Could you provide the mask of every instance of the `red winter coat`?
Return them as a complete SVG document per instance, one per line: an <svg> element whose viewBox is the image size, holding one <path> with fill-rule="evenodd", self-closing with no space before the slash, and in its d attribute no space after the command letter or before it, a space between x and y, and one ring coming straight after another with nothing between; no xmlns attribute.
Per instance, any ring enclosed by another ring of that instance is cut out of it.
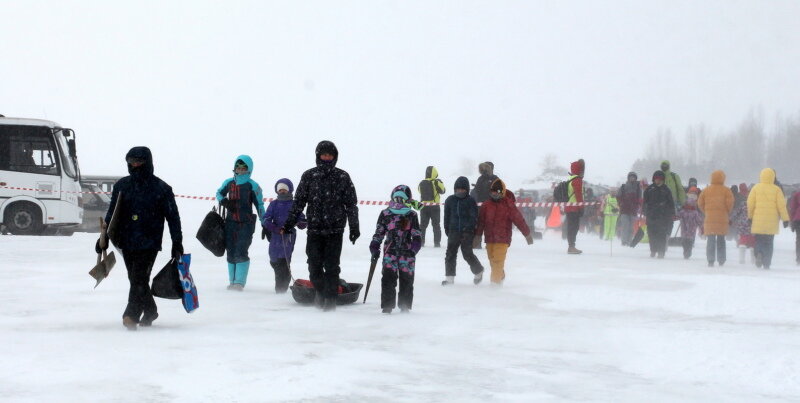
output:
<svg viewBox="0 0 800 403"><path fill-rule="evenodd" d="M497 201L491 198L482 203L480 207L478 222L475 233L475 235L485 235L485 243L497 243L510 244L512 235L512 222L526 237L530 234L530 230L521 213L515 204L515 198L513 193L505 190L505 185L503 184L504 197ZM496 181L503 182L498 179Z"/></svg>
<svg viewBox="0 0 800 403"><path fill-rule="evenodd" d="M790 200L789 205L789 212L791 221L800 221L800 191L794 193Z"/></svg>
<svg viewBox="0 0 800 403"><path fill-rule="evenodd" d="M581 159L571 163L570 168L571 175L576 177L570 181L568 191L570 197L569 202L584 202L584 197L583 176L585 169L585 162ZM579 212L584 210L584 206L568 206L564 208L564 212Z"/></svg>

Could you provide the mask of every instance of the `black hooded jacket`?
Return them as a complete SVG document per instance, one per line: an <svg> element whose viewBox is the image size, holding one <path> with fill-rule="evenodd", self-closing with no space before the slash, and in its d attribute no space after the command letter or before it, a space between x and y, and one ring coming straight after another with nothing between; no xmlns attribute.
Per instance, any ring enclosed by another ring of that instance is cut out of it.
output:
<svg viewBox="0 0 800 403"><path fill-rule="evenodd" d="M139 158L145 161L141 167L134 168L128 163L128 170L130 175L122 178L114 184L109 209L105 218L106 223L110 222L117 203L121 203L120 205L117 231L119 243L116 247L122 250L161 250L162 240L164 229L164 220L168 222L172 242L182 242L181 222L172 188L153 174L154 170L151 151L146 147L134 147L127 153L126 158Z"/></svg>
<svg viewBox="0 0 800 403"><path fill-rule="evenodd" d="M445 232L449 235L450 230L457 233L474 231L478 221L479 208L474 198L470 195L466 195L462 198L455 193L455 189L469 189L469 180L462 176L457 179L454 185L454 194L449 196L446 200L444 206L444 222Z"/></svg>
<svg viewBox="0 0 800 403"><path fill-rule="evenodd" d="M675 212L675 206L671 192L665 184L659 185L652 183L648 186L644 192L643 201L643 214L649 219L671 219ZM664 174L660 171L656 171L653 176L653 183L658 174L663 180Z"/></svg>
<svg viewBox="0 0 800 403"><path fill-rule="evenodd" d="M317 166L304 172L301 178L294 195L294 203L283 228L289 230L295 226L299 214L308 206L306 213L309 234L324 235L343 233L345 225L348 221L351 232L359 230L357 199L356 190L347 172L335 166L338 160L338 151L333 143L329 141L323 141L318 144L315 152ZM319 157L326 153L333 155L335 159L330 163L325 163Z"/></svg>

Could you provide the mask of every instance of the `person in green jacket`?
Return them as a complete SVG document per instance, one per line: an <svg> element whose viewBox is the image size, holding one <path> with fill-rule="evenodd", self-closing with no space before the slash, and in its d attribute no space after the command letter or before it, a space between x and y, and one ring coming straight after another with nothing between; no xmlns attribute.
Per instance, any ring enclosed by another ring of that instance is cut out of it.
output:
<svg viewBox="0 0 800 403"><path fill-rule="evenodd" d="M617 189L612 188L610 193L607 196L603 212L604 216L604 240L613 240L616 233L617 223L619 215L619 206L617 198L615 196Z"/></svg>
<svg viewBox="0 0 800 403"><path fill-rule="evenodd" d="M663 160L660 167L665 176L665 184L671 193L676 207L676 213L679 208L685 204L686 200L686 192L679 175L670 170L670 162L667 160Z"/></svg>
<svg viewBox="0 0 800 403"><path fill-rule="evenodd" d="M678 219L678 211L683 207L687 200L686 191L682 184L680 176L670 170L670 163L667 159L661 162L660 167L665 176L664 185L670 190L674 203L675 210L672 221L670 221L668 228L668 238L672 233L674 226L674 221Z"/></svg>
<svg viewBox="0 0 800 403"><path fill-rule="evenodd" d="M418 186L420 197L420 202L424 204L431 203L422 207L420 211L421 224L420 225L422 246L425 245L426 232L429 224L432 220L432 226L434 237L434 246L438 248L441 242L441 229L440 220L441 216L440 199L440 195L444 194L446 190L445 186L442 181L438 178L438 172L434 166L427 166L425 179L420 182Z"/></svg>

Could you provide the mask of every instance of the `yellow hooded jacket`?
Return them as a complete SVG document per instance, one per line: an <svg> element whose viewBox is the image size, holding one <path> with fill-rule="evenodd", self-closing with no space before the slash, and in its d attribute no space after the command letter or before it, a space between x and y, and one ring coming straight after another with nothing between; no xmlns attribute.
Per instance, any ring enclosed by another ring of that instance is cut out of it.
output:
<svg viewBox="0 0 800 403"><path fill-rule="evenodd" d="M774 184L776 175L774 170L770 168L764 168L760 174L760 182L753 187L750 192L747 201L748 218L752 220L751 232L754 234L774 235L779 233L779 227L780 221L789 221L789 217L786 205L786 201L783 193L779 187Z"/></svg>

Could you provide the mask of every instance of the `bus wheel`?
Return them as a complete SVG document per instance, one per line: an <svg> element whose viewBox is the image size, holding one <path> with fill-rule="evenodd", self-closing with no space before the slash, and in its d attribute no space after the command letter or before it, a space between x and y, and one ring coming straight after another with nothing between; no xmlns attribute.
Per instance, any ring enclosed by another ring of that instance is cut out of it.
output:
<svg viewBox="0 0 800 403"><path fill-rule="evenodd" d="M39 235L42 231L44 227L42 220L41 210L35 204L31 203L20 202L13 205L6 212L4 221L7 228L10 233L16 235Z"/></svg>

